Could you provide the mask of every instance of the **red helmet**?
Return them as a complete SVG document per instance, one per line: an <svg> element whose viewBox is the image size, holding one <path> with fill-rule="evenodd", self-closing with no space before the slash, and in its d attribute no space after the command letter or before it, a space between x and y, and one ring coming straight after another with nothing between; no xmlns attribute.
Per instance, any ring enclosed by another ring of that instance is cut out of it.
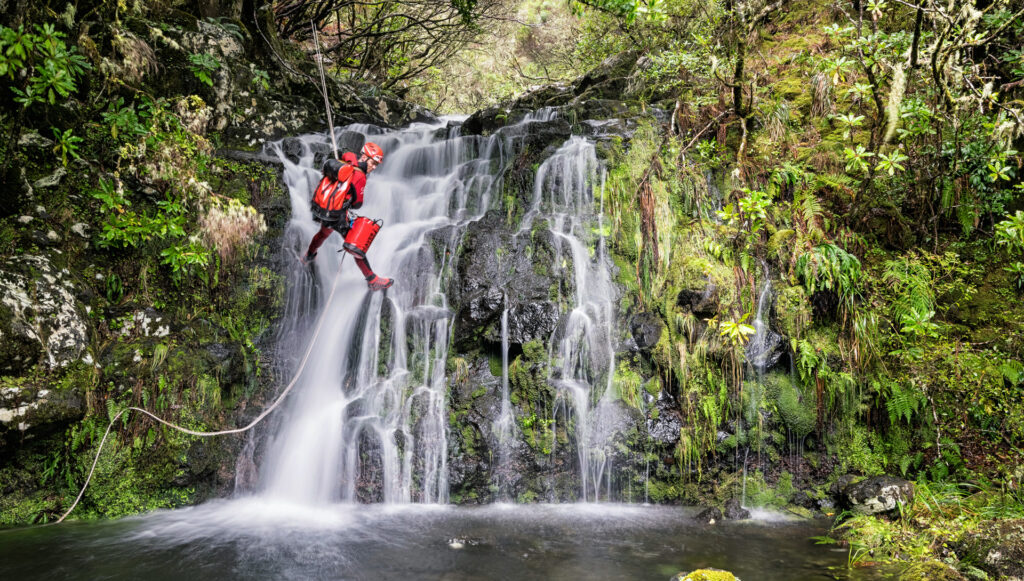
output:
<svg viewBox="0 0 1024 581"><path fill-rule="evenodd" d="M367 142L363 147L361 151L362 155L363 155L379 164L382 162L383 156L383 151L378 145L372 142Z"/></svg>

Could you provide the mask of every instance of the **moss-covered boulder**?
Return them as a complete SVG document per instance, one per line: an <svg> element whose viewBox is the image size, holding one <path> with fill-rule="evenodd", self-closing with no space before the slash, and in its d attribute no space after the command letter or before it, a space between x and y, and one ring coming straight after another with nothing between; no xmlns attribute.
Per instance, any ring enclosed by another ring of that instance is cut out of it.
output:
<svg viewBox="0 0 1024 581"><path fill-rule="evenodd" d="M738 577L727 571L711 568L705 568L692 571L688 573L680 573L673 577L672 581L739 581Z"/></svg>

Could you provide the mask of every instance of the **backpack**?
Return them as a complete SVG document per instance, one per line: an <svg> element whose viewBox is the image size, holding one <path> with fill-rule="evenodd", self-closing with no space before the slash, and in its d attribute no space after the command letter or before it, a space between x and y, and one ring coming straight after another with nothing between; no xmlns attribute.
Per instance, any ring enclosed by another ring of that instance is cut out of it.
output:
<svg viewBox="0 0 1024 581"><path fill-rule="evenodd" d="M347 209L348 194L354 174L357 169L353 164L348 163L343 165L338 171L336 180L328 176L322 178L314 193L311 203L311 208L314 220L322 222L336 222L345 216Z"/></svg>

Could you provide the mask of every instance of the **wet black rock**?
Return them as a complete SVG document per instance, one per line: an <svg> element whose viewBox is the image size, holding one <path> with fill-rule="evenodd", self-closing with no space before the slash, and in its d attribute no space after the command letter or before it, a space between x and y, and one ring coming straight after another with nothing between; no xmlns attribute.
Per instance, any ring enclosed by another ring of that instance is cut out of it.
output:
<svg viewBox="0 0 1024 581"><path fill-rule="evenodd" d="M763 371L771 369L777 365L788 352L788 345L784 337L769 328L765 328L762 333L754 336L747 345L746 352L747 360L756 370Z"/></svg>
<svg viewBox="0 0 1024 581"><path fill-rule="evenodd" d="M861 514L871 515L893 511L901 504L907 504L912 502L914 494L914 484L904 479L890 476L875 476L846 486L841 493L844 506Z"/></svg>
<svg viewBox="0 0 1024 581"><path fill-rule="evenodd" d="M677 304L685 310L692 312L696 316L702 318L709 318L713 317L717 314L719 305L719 299L717 285L709 283L703 288L685 289L681 290L677 297Z"/></svg>
<svg viewBox="0 0 1024 581"><path fill-rule="evenodd" d="M7 388L0 390L0 451L10 442L31 438L38 438L64 430L74 422L81 420L85 413L85 402L81 392L76 389L42 389L31 387L22 389L16 388Z"/></svg>
<svg viewBox="0 0 1024 581"><path fill-rule="evenodd" d="M723 516L728 519L739 520L750 518L750 511L742 507L739 500L732 498L726 501L723 508Z"/></svg>
<svg viewBox="0 0 1024 581"><path fill-rule="evenodd" d="M660 318L656 314L648 312L643 312L633 316L630 322L630 330L636 346L640 350L648 350L654 347L658 342L661 336L663 329L663 324Z"/></svg>
<svg viewBox="0 0 1024 581"><path fill-rule="evenodd" d="M716 507L707 507L698 513L695 517L697 521L709 524L714 524L722 520L723 516L722 511Z"/></svg>
<svg viewBox="0 0 1024 581"><path fill-rule="evenodd" d="M481 340L494 344L501 341L501 314L507 307L509 311L509 341L514 344L521 344L530 340L550 337L558 322L560 312L557 304L551 300L551 286L557 284L560 276L553 274L553 269L537 266L536 261L553 260L551 234L545 230L536 232L532 239L515 236L506 225L502 213L492 211L467 228L456 262L456 276L452 277L450 292L455 319L455 343L461 349L478 348Z"/></svg>
<svg viewBox="0 0 1024 581"><path fill-rule="evenodd" d="M648 437L652 440L669 446L678 442L683 424L678 405L671 397L664 395L655 402L653 409L658 410L657 419L652 412L647 420Z"/></svg>
<svg viewBox="0 0 1024 581"><path fill-rule="evenodd" d="M558 305L550 301L540 302L516 303L510 311L508 318L508 333L510 344L522 344L535 339L547 340L558 323L560 316Z"/></svg>

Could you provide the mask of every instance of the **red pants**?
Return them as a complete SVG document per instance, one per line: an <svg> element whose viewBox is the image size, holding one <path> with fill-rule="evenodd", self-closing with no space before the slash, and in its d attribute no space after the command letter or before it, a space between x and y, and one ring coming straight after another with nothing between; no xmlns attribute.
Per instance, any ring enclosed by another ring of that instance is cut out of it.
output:
<svg viewBox="0 0 1024 581"><path fill-rule="evenodd" d="M312 239L307 251L307 256L315 253L318 249L334 230L331 226L326 225L322 225L321 229ZM372 279L375 275L366 259L357 257L353 255L356 263L360 270L367 280Z"/></svg>

